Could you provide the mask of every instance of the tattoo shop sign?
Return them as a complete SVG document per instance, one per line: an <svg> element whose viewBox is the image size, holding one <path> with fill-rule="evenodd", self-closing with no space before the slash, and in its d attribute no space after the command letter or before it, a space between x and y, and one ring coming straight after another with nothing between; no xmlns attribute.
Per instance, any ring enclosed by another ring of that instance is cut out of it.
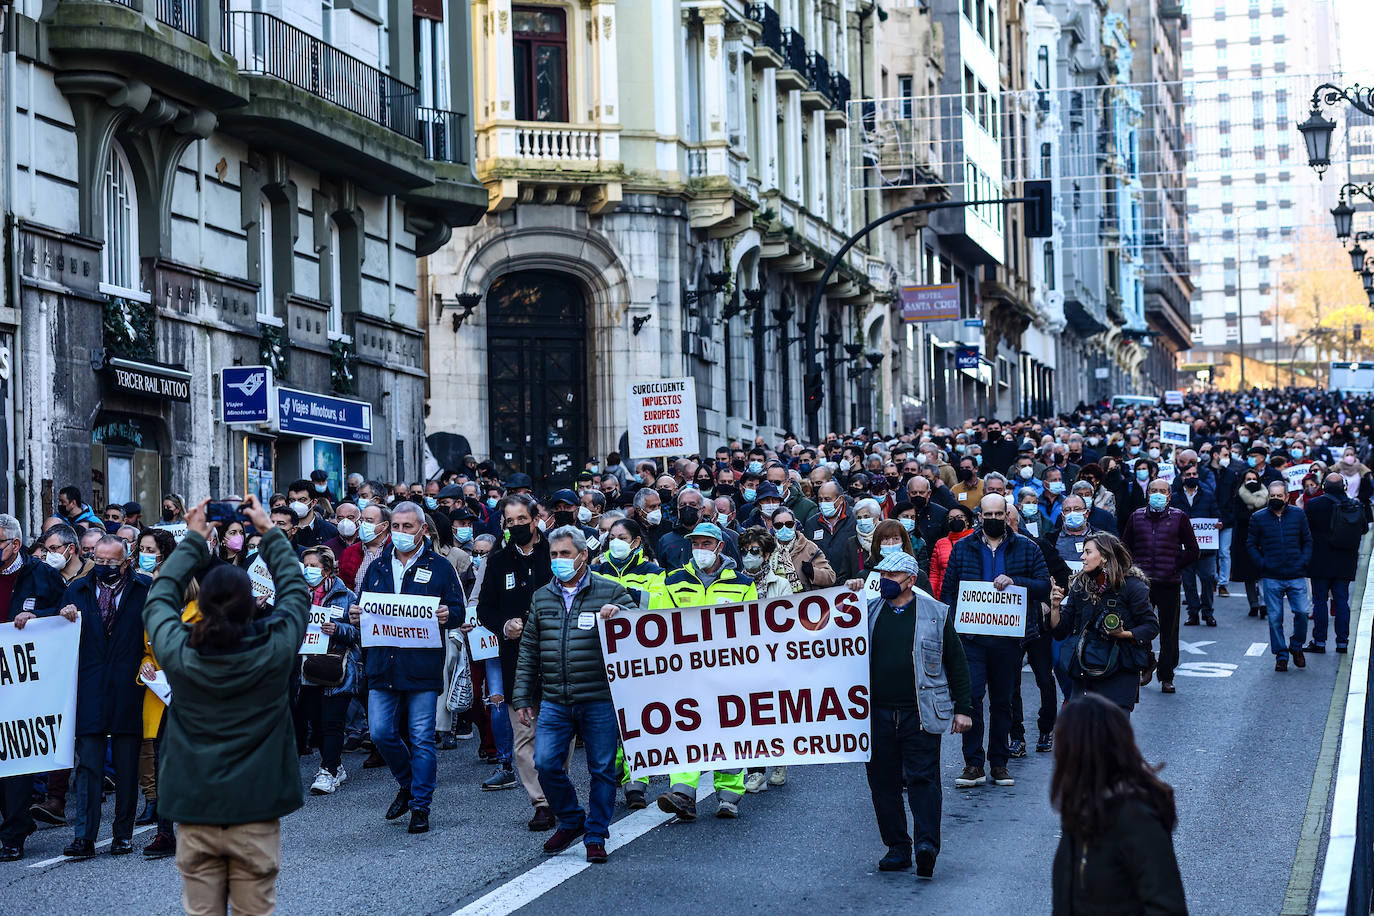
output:
<svg viewBox="0 0 1374 916"><path fill-rule="evenodd" d="M363 593L360 597L360 616L361 640L363 647L384 646L400 648L442 648L442 642L437 614L440 600L437 596L419 596L378 593Z"/></svg>
<svg viewBox="0 0 1374 916"><path fill-rule="evenodd" d="M77 668L81 626L60 617L31 619L22 631L11 624L0 625L0 777L70 769L73 765Z"/></svg>
<svg viewBox="0 0 1374 916"><path fill-rule="evenodd" d="M605 622L598 632L629 769L638 777L688 770L738 769L745 766L861 762L869 760L869 677L867 605L854 591L838 588L743 603L654 611L623 611Z"/></svg>

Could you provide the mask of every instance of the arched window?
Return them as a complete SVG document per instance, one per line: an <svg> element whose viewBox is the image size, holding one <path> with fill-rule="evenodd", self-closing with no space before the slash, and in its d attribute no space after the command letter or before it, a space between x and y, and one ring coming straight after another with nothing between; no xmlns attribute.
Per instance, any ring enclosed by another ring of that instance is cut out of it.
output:
<svg viewBox="0 0 1374 916"><path fill-rule="evenodd" d="M273 280L273 259L272 208L271 203L266 196L261 196L258 223L258 276L260 287L257 296L257 314L259 318L275 316Z"/></svg>
<svg viewBox="0 0 1374 916"><path fill-rule="evenodd" d="M337 221L332 219L329 224L330 234L329 256L330 280L330 309L328 319L328 331L330 335L341 335L343 330L342 313L341 264L342 256L340 228Z"/></svg>
<svg viewBox="0 0 1374 916"><path fill-rule="evenodd" d="M107 163L105 186L103 270L105 284L123 289L137 289L139 262L137 200L132 171L124 153L117 142L112 143Z"/></svg>

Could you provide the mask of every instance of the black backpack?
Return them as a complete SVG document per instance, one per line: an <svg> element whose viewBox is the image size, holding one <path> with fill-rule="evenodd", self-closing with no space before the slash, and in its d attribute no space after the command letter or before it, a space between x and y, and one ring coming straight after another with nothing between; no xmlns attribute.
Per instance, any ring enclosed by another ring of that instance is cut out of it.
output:
<svg viewBox="0 0 1374 916"><path fill-rule="evenodd" d="M1356 501L1348 498L1333 499L1333 508L1329 536L1334 546L1353 550L1358 549L1362 535L1368 529L1363 510Z"/></svg>

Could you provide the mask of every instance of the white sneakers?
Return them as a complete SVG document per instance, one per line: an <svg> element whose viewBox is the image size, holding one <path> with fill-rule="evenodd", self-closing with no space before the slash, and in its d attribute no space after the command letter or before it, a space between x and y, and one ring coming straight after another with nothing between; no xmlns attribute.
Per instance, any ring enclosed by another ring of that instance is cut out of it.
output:
<svg viewBox="0 0 1374 916"><path fill-rule="evenodd" d="M768 780L768 784L775 787L779 787L786 784L786 766L774 766L771 770Z"/></svg>
<svg viewBox="0 0 1374 916"><path fill-rule="evenodd" d="M747 773L744 783L746 792L750 794L756 794L769 788L769 784L767 778L767 774L763 772Z"/></svg>
<svg viewBox="0 0 1374 916"><path fill-rule="evenodd" d="M337 776L330 774L328 770L322 767L319 771L310 789L312 795L324 795L331 794L348 779L346 772L341 764Z"/></svg>

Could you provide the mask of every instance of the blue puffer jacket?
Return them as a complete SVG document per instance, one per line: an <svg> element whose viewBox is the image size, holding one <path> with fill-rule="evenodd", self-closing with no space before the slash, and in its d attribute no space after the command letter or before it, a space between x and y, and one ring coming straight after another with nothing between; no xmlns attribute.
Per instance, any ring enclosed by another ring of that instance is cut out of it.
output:
<svg viewBox="0 0 1374 916"><path fill-rule="evenodd" d="M330 649L346 649L344 681L338 686L324 689L324 695L353 694L361 690L361 672L362 654L359 629L348 622L347 611L356 601L356 597L336 575L320 604L344 613L342 618L335 620L336 632L330 639Z"/></svg>
<svg viewBox="0 0 1374 916"><path fill-rule="evenodd" d="M389 542L380 555L369 565L358 595L368 592L440 597L440 603L451 609L447 623L440 626L444 629L451 629L464 623L466 602L462 587L453 565L426 543L419 555L406 570L400 583L394 582L392 566L394 547ZM445 650L442 645L432 648L404 648L373 646L367 650L366 673L369 688L402 691L427 691L442 692ZM417 581L417 573L428 569L427 581Z"/></svg>
<svg viewBox="0 0 1374 916"><path fill-rule="evenodd" d="M1026 640L1035 639L1040 633L1040 616L1039 603L1050 601L1051 579L1041 548L1032 540L1022 535L1009 533L998 549L1004 552L1005 571L1015 585L1026 588L1028 604ZM961 582L990 581L992 577L983 575L983 540L980 532L957 541L952 549L941 587L941 600L952 608L956 605Z"/></svg>
<svg viewBox="0 0 1374 916"><path fill-rule="evenodd" d="M1250 557L1261 578L1288 580L1307 577L1312 553L1313 541L1305 512L1288 505L1279 516L1267 508L1258 511L1250 518L1247 545Z"/></svg>

